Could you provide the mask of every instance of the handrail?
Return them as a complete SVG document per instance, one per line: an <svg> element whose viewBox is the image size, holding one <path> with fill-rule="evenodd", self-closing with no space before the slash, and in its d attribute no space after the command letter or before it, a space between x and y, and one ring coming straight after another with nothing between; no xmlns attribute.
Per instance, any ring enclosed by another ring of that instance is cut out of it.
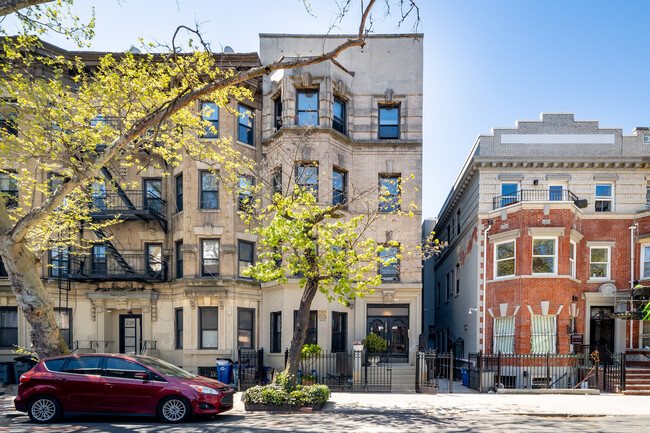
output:
<svg viewBox="0 0 650 433"><path fill-rule="evenodd" d="M528 201L571 202L575 202L579 200L577 196L567 189L557 190L544 189L534 190L519 190L515 192L493 197L493 209L497 209L518 203Z"/></svg>

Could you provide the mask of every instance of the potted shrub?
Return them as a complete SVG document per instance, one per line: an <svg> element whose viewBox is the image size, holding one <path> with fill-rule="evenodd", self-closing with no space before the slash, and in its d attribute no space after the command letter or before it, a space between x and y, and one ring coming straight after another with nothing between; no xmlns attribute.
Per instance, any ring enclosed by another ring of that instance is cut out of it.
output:
<svg viewBox="0 0 650 433"><path fill-rule="evenodd" d="M364 348L365 348L368 356L368 360L373 367L379 362L379 357L377 354L387 351L387 344L386 340L380 337L374 333L370 333L363 341Z"/></svg>
<svg viewBox="0 0 650 433"><path fill-rule="evenodd" d="M358 340L353 342L353 350L356 352L360 352L364 349L363 342Z"/></svg>

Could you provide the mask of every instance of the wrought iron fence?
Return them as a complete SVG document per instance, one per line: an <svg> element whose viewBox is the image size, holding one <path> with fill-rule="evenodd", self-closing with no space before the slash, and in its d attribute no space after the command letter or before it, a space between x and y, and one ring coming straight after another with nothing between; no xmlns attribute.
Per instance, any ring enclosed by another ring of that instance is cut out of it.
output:
<svg viewBox="0 0 650 433"><path fill-rule="evenodd" d="M616 392L624 390L625 384L625 363L624 354L609 354L606 362L602 363L599 354L594 353L558 354L491 354L487 355L480 353L469 354L469 387L482 393L495 388L526 389L563 389L582 388L597 389L607 392Z"/></svg>
<svg viewBox="0 0 650 433"><path fill-rule="evenodd" d="M453 393L454 380L460 379L460 370L458 370L458 377L456 377L455 357L454 352L440 353L434 350L421 351L416 353L416 371L415 384L416 392L434 394L442 390Z"/></svg>
<svg viewBox="0 0 650 433"><path fill-rule="evenodd" d="M493 198L493 209L496 209L514 204L525 201L570 201L575 203L578 199L578 197L570 191L566 189L557 190L553 189L541 190L520 190Z"/></svg>
<svg viewBox="0 0 650 433"><path fill-rule="evenodd" d="M238 359L235 363L235 377L236 377L239 390L243 391L251 387L264 384L268 381L267 374L267 370L264 365L264 353L263 349L240 349L237 350L238 355Z"/></svg>
<svg viewBox="0 0 650 433"><path fill-rule="evenodd" d="M317 383L326 385L333 391L360 392L391 392L392 378L391 356L387 353L370 354L364 352L340 352L330 353L322 352L318 355L309 356L301 361L298 381L304 385ZM288 356L288 351L285 351L285 366Z"/></svg>

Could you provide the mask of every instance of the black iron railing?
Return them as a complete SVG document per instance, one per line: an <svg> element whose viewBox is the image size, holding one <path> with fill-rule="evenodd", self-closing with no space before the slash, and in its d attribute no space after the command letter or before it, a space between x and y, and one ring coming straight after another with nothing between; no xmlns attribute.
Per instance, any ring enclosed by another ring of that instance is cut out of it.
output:
<svg viewBox="0 0 650 433"><path fill-rule="evenodd" d="M143 254L121 254L122 261L108 254L103 257L94 257L91 255L71 255L67 269L58 269L62 277L66 277L71 279L90 280L154 280L165 281L168 277L168 265L167 256L161 259L147 256ZM125 262L129 266L124 266Z"/></svg>
<svg viewBox="0 0 650 433"><path fill-rule="evenodd" d="M519 190L515 192L502 195L493 198L493 209L501 208L521 202L538 201L546 202L547 201L553 202L557 201L572 202L576 203L579 200L577 196L567 189L557 190L543 190Z"/></svg>
<svg viewBox="0 0 650 433"><path fill-rule="evenodd" d="M153 196L142 190L123 190L119 192L112 191L103 193L96 193L91 196L93 209L92 214L94 217L107 216L112 216L116 214L151 214L158 217L164 217L166 209L166 201L159 197Z"/></svg>

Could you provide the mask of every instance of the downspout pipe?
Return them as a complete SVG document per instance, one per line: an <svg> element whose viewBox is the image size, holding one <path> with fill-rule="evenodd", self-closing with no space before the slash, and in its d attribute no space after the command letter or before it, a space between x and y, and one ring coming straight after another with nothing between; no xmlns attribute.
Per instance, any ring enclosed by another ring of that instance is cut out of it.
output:
<svg viewBox="0 0 650 433"><path fill-rule="evenodd" d="M638 227L638 223L635 223L629 227L630 233L630 289L634 289L635 273L635 231ZM629 331L629 339L628 348L633 348L633 322L634 321L630 320Z"/></svg>
<svg viewBox="0 0 650 433"><path fill-rule="evenodd" d="M483 278L483 290L482 313L482 351L485 355L486 351L486 310L487 288L486 284L487 282L487 258L488 248L487 237L488 233L492 227L493 220L488 220L488 227L484 231L484 256L483 263L484 261Z"/></svg>

